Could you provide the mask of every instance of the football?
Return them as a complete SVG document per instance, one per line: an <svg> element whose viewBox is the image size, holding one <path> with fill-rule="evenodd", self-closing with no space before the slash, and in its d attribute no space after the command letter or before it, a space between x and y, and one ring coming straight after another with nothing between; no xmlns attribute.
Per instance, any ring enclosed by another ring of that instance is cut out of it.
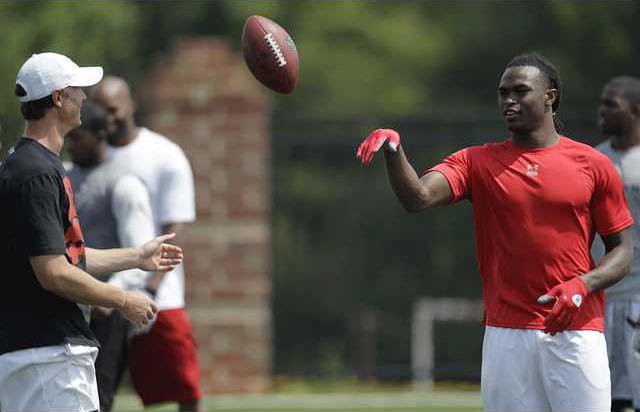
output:
<svg viewBox="0 0 640 412"><path fill-rule="evenodd" d="M299 60L296 47L290 35L279 25L270 19L256 15L247 18L243 28L241 43L242 54L247 65L253 76L265 86L277 92L287 94L292 92L297 86L299 75Z"/></svg>

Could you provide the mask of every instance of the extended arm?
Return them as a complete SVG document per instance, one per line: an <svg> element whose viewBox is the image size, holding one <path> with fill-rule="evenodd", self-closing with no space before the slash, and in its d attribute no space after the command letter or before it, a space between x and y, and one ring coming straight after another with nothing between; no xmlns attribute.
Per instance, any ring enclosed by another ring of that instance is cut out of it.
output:
<svg viewBox="0 0 640 412"><path fill-rule="evenodd" d="M387 175L392 188L397 197L407 212L413 213L418 212L433 206L447 204L451 201L452 193L448 182L444 176L439 172L432 171L419 178L414 169L409 162L403 150L402 146L399 146L397 152L385 151L385 163L387 170Z"/></svg>
<svg viewBox="0 0 640 412"><path fill-rule="evenodd" d="M178 247L164 242L173 239L174 234L167 234L155 238L139 247L116 249L108 249L102 250L86 248L87 272L96 275L106 274L134 268L138 268L148 271L169 271L182 262L182 250Z"/></svg>
<svg viewBox="0 0 640 412"><path fill-rule="evenodd" d="M38 281L43 288L62 297L74 302L111 308L115 308L121 310L124 316L136 325L148 324L158 310L155 304L140 292L127 292L116 286L98 280L87 273L69 263L64 255L43 255L30 258L31 265Z"/></svg>
<svg viewBox="0 0 640 412"><path fill-rule="evenodd" d="M131 247L129 248L107 249L99 249L85 248L85 252L87 265L87 272L97 276L108 274L120 271L139 267L140 257L140 248Z"/></svg>
<svg viewBox="0 0 640 412"><path fill-rule="evenodd" d="M409 162L400 143L400 136L396 131L389 129L376 129L362 143L359 148L357 154L363 165L368 165L376 153L383 147L388 178L394 192L407 212L414 213L436 205L443 205L449 203L452 198L452 193L448 182L442 173L432 171L419 178L414 169Z"/></svg>
<svg viewBox="0 0 640 412"><path fill-rule="evenodd" d="M112 308L120 308L124 303L124 291L117 287L101 282L68 262L64 255L46 255L31 257L31 264L35 274L43 288L75 302Z"/></svg>

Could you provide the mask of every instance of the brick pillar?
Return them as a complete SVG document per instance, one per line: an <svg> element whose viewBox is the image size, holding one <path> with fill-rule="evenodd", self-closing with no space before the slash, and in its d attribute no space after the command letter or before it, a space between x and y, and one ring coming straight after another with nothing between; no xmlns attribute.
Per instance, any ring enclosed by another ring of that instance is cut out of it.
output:
<svg viewBox="0 0 640 412"><path fill-rule="evenodd" d="M186 300L198 343L204 393L261 392L270 388L271 355L272 351L270 296L271 290L270 159L269 108L263 88L252 78L240 57L233 53L227 42L211 38L190 38L179 41L170 53L157 64L139 90L146 123L152 129L167 136L183 148L192 165L196 187L197 221L187 227L185 241Z"/></svg>

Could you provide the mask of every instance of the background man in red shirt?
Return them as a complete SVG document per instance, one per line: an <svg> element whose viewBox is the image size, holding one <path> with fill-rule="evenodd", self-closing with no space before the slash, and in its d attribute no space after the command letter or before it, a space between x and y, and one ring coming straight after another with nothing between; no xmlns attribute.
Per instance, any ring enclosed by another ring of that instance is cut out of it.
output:
<svg viewBox="0 0 640 412"><path fill-rule="evenodd" d="M511 137L503 141L459 150L419 177L406 158L397 132L389 129L377 129L359 147L357 155L364 165L370 163L376 152L383 148L388 177L395 193L407 211L418 212L437 205L448 205L466 199L472 202L479 268L483 281L483 294L486 310L481 389L485 410L495 412L593 411L604 412L610 409L610 381L605 340L603 334L604 296L602 290L623 278L629 270L633 252L628 228L634 223L627 206L620 177L609 160L595 149L558 134L554 118L560 105L561 83L557 69L540 54L530 53L515 57L506 67L498 87L498 104ZM590 250L596 230L605 241L606 254L596 267L591 257Z"/></svg>

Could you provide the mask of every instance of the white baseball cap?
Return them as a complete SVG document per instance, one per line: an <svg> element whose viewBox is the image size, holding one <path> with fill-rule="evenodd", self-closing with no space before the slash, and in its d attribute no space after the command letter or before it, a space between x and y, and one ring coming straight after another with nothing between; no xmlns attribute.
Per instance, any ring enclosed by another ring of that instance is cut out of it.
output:
<svg viewBox="0 0 640 412"><path fill-rule="evenodd" d="M25 91L27 95L18 97L21 102L26 102L39 99L50 95L57 90L61 90L69 86L80 87L85 87L93 85L99 82L103 76L103 71L102 67L80 67L66 56L57 53L45 52L47 53L34 54L23 64L18 73L16 80L16 84L20 85Z"/></svg>

